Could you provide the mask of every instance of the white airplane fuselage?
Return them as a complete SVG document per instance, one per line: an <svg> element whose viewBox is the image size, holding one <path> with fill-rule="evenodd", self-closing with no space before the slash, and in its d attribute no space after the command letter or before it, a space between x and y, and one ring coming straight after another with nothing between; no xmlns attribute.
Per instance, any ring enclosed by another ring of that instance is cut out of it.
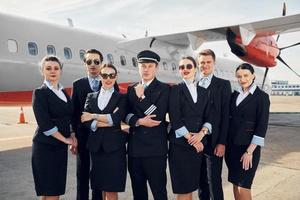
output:
<svg viewBox="0 0 300 200"><path fill-rule="evenodd" d="M42 58L49 53L47 47L55 48L55 55L62 59L63 63L63 73L61 79L62 85L66 88L71 88L73 81L81 77L86 76L86 70L79 52L92 48L97 49L103 53L105 63L109 62L108 55L113 57L113 64L118 68L118 84L127 84L139 80L138 68L134 65L133 61L140 50L149 49L149 46L138 46L138 45L122 47L119 42L124 41L124 39L94 33L75 28L62 26L13 16L0 13L0 25L1 29L0 42L0 104L5 104L6 101L14 101L4 98L10 95L14 97L21 95L25 92L29 94L37 87L41 85L43 78L39 69L39 63ZM196 56L196 52L189 48L177 50L177 54L168 54L168 48L162 48L158 46L150 48L161 56L161 60L157 76L159 80L169 83L178 83L181 79L178 72L178 63L181 56L187 55ZM240 62L222 58L217 58L217 63L215 71L216 76L229 80L234 88L237 86L235 75L235 69ZM261 69L256 68L256 82L261 84L263 73ZM271 82L267 81L265 86L269 91ZM126 59L125 64L121 62L121 57ZM65 52L65 48L69 48L70 52Z"/></svg>

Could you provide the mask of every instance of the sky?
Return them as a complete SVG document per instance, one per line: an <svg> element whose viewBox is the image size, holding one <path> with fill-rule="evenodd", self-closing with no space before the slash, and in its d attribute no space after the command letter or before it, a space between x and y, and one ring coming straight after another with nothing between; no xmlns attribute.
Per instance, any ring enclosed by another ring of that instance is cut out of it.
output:
<svg viewBox="0 0 300 200"><path fill-rule="evenodd" d="M255 0L251 1L233 0L163 0L61 0L0 0L0 12L17 15L63 25L67 25L67 18L71 18L75 27L110 35L119 36L123 34L129 39L144 37L147 30L149 36L203 29L244 23L273 18L281 16L282 12L283 2L287 3L287 15L300 14L300 0ZM289 80L290 83L300 83L300 79L280 63L276 67L269 70L269 78L273 80ZM300 74L300 64L297 58L300 54L300 45L283 51L281 55L290 66ZM201 48L210 48L214 50L218 56L238 60L230 51L226 42L214 42L212 43L205 43ZM280 47L299 42L300 40L300 33L281 34L278 46Z"/></svg>

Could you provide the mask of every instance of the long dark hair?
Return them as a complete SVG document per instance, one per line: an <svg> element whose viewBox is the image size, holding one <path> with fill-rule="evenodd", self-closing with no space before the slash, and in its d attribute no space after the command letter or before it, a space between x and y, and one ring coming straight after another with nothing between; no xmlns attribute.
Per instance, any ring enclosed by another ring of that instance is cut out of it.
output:
<svg viewBox="0 0 300 200"><path fill-rule="evenodd" d="M187 59L191 61L193 64L195 69L196 67L197 69L197 64L194 58L190 56L184 56L180 59L182 60Z"/></svg>

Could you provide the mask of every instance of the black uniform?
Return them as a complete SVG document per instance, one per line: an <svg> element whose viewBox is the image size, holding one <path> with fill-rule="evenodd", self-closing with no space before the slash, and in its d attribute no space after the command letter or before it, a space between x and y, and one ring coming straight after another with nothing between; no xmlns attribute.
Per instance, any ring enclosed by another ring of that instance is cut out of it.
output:
<svg viewBox="0 0 300 200"><path fill-rule="evenodd" d="M169 87L167 84L160 82L155 78L146 89L144 93L145 97L144 99L140 100L136 95L134 87L136 84L129 86L127 95L128 99L130 120L129 119L130 130L128 148L128 167L131 178L134 197L135 200L147 200L148 198L146 182L148 181L154 197L154 199L164 200L167 199L166 182L166 163L168 146L167 145L167 124L165 119L168 108ZM153 119L161 121L160 125L153 127L137 126L137 120L150 114L154 114L157 116Z"/></svg>
<svg viewBox="0 0 300 200"><path fill-rule="evenodd" d="M185 126L188 131L195 133L199 132L205 122L210 122L210 115L208 106L209 104L208 96L205 89L197 85L197 100L195 104L185 83L184 82L172 87L170 97L170 103L169 108L170 120L172 128L170 134L169 157L169 166L172 183L173 192L177 194L186 194L195 191L199 187L200 181L200 171L202 159L202 153L197 153L196 149L188 143L187 139L183 137L176 138L175 130ZM202 141L205 145L205 136Z"/></svg>
<svg viewBox="0 0 300 200"><path fill-rule="evenodd" d="M89 152L86 147L87 137L88 139L89 130L81 123L80 118L84 109L85 102L86 100L87 94L93 92L90 86L89 82L88 77L85 77L74 81L73 86L72 100L74 109L74 113L72 119L72 126L75 132L78 142L77 169L76 173L77 177L77 200L89 200L89 184L90 162L90 157ZM93 191L92 195L94 200L102 199L102 191Z"/></svg>
<svg viewBox="0 0 300 200"><path fill-rule="evenodd" d="M91 131L88 137L87 146L91 153L92 164L91 175L91 188L93 189L111 192L121 192L125 191L126 177L127 168L126 161L126 141L127 133L121 130L121 120L124 119L126 112L125 110L126 106L126 96L114 91L108 103L104 109L100 110L98 106L98 98L100 91L98 92L88 94L85 106L85 111L90 113L105 114L110 114L113 122L113 127L108 127L98 128L95 132ZM92 121L85 122L86 128L90 128ZM117 108L119 109L115 112L113 111Z"/></svg>
<svg viewBox="0 0 300 200"><path fill-rule="evenodd" d="M236 90L232 95L231 99L230 114L230 124L228 138L228 144L226 153L225 158L226 163L228 167L228 181L238 186L245 188L251 189L252 182L260 159L260 146L257 146L253 154L252 163L252 167L247 170L242 169L242 162L240 162L241 157L246 151L251 142L254 135L264 138L265 137L268 125L269 113L269 109L270 103L268 94L267 94L257 87L253 94L249 94L237 107L236 104L236 100L239 94Z"/></svg>
<svg viewBox="0 0 300 200"><path fill-rule="evenodd" d="M63 91L67 98L67 102L62 100L44 84L39 88L36 89L33 94L33 110L38 126L33 137L32 156L32 166L33 174L37 196L58 196L65 193L67 165L68 145L51 136L46 136L43 132L50 130L56 126L61 134L66 138L70 137L70 127L72 112L72 104L69 97L65 91Z"/></svg>
<svg viewBox="0 0 300 200"><path fill-rule="evenodd" d="M210 105L211 112L213 113L212 124L212 134L207 136L207 144L204 148L204 158L202 163L201 172L201 178L199 190L199 198L202 200L210 200L208 199L222 200L224 199L223 195L222 182L221 176L222 170L223 157L218 157L214 155L214 150L217 144L222 144L226 145L229 120L229 109L231 90L230 82L226 80L213 76L210 84L207 91L209 97Z"/></svg>

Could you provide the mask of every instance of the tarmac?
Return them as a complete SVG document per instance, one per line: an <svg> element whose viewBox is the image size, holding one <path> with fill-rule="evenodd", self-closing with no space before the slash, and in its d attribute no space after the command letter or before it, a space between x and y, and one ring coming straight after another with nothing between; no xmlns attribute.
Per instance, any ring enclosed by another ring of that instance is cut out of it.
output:
<svg viewBox="0 0 300 200"><path fill-rule="evenodd" d="M265 147L262 148L262 157L253 183L252 192L254 200L300 200L300 103L300 97L293 97L279 98L271 97L271 111L268 130L265 143ZM17 124L19 117L20 107L0 107L0 200L24 200L37 199L35 192L31 168L31 150L32 138L36 125L35 119L33 115L31 107L24 107L25 118L28 123L24 124ZM76 196L76 160L74 155L69 154L67 184L66 193L60 198L66 200L74 200ZM233 200L232 186L227 180L227 168L224 163L222 172L224 194L226 200ZM127 178L126 191L119 194L119 200L133 200L129 175ZM170 200L176 199L176 197L172 192L170 179L168 173L168 182L167 186L168 194ZM149 188L149 200L153 198ZM194 192L194 199L197 199L197 192Z"/></svg>

